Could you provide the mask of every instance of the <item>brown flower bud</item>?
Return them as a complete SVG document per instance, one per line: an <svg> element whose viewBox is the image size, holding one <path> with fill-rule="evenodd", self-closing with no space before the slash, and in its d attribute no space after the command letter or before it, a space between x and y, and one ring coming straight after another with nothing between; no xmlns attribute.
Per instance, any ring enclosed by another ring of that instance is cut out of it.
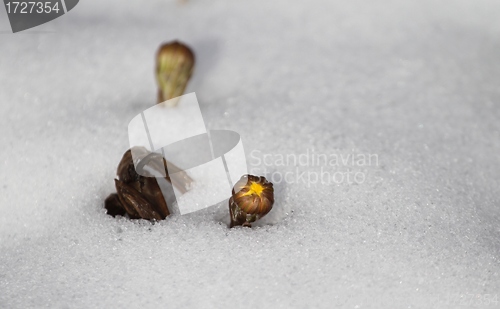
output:
<svg viewBox="0 0 500 309"><path fill-rule="evenodd" d="M167 203L168 195L166 199L158 183L158 179L151 173L142 169L146 166L150 169L158 171L164 170L165 174L164 178L168 181L180 191L185 192L193 180L184 172L178 171L176 177L171 178L166 168L166 161L160 154L152 153L142 147L133 148L141 170L141 176L136 170L131 148L123 156L118 166L117 173L118 179L115 179L115 185L117 193L109 195L104 204L108 214L114 216L127 214L132 219L136 219L141 218L151 220L161 220L166 218L170 213ZM176 166L169 164L174 171L180 170ZM171 195L174 194L172 190Z"/></svg>
<svg viewBox="0 0 500 309"><path fill-rule="evenodd" d="M165 101L182 95L192 74L195 62L195 58L193 53L189 47L179 42L176 41L164 44L159 49L157 53L156 72L156 77L159 88L158 93L158 103L161 103ZM172 104L175 105L176 101Z"/></svg>
<svg viewBox="0 0 500 309"><path fill-rule="evenodd" d="M265 216L272 208L274 201L274 193L273 184L265 179L263 176L244 175L235 185L232 192L232 196L229 200L229 205L231 220L231 227L239 225L247 226L251 226L251 223Z"/></svg>

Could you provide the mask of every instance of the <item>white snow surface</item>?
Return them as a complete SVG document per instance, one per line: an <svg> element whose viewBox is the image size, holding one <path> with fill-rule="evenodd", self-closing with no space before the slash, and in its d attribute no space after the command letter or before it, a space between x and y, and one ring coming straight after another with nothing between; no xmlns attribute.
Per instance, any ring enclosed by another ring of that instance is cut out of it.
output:
<svg viewBox="0 0 500 309"><path fill-rule="evenodd" d="M479 302L487 295L500 295L500 57L500 2L491 0L397 1L222 1L107 1L83 0L69 13L45 25L12 35L4 9L0 9L0 301L0 308L455 308L461 307L500 308L500 304ZM275 182L275 207L268 217L252 228L227 228L228 209L225 203L186 216L173 216L157 224L107 216L102 201L113 191L116 166L128 147L127 124L134 116L155 104L154 55L159 44L176 38L192 46L198 58L194 76L186 92L196 92L208 129L231 129L241 134L250 168L268 168L260 174L321 171L321 166L266 165L254 155L303 154L309 152L328 154L377 154L379 165L322 167L332 172L348 169L366 174L364 183L312 184Z"/></svg>

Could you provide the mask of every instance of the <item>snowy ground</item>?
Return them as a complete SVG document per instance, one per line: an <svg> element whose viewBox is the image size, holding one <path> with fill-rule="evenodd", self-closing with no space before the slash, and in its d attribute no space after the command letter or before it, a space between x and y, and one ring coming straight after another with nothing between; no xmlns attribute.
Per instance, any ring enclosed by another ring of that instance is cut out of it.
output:
<svg viewBox="0 0 500 309"><path fill-rule="evenodd" d="M496 1L305 1L292 4L288 1L157 1L86 1L59 19L25 32L12 35L4 11L0 8L0 213L0 308L46 307L51 308L127 307L206 308L458 308L500 308L500 60L500 3ZM191 215L171 217L157 225L106 216L102 201L112 191L116 165L128 146L127 124L137 113L155 104L154 54L160 42L179 38L193 47L199 61L188 92L196 91L208 128L234 130L240 132L251 168L268 169L264 174L351 171L365 174L365 182L332 184L276 183L276 205L270 216L255 229L227 229L225 203ZM286 154L299 155L309 152L328 154L377 154L379 163L362 166L298 166L258 162L266 153L272 159ZM485 303L496 295L499 304Z"/></svg>

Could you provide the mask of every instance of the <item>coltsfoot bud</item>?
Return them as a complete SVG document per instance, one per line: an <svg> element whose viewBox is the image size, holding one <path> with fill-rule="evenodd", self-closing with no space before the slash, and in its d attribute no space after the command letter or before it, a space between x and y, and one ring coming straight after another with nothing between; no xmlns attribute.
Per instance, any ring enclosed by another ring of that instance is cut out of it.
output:
<svg viewBox="0 0 500 309"><path fill-rule="evenodd" d="M241 225L251 227L251 223L265 216L272 208L274 201L274 193L273 184L265 179L267 178L261 176L245 175L234 185L232 192L232 196L229 200L229 206L231 221L230 227Z"/></svg>
<svg viewBox="0 0 500 309"><path fill-rule="evenodd" d="M193 53L189 47L179 42L175 41L161 45L157 53L156 66L156 77L159 89L158 92L158 103L160 103L182 95L192 74L195 62L195 58ZM177 105L175 101L172 105L173 106Z"/></svg>
<svg viewBox="0 0 500 309"><path fill-rule="evenodd" d="M164 196L157 179L154 175L161 171L165 172L164 178L181 192L185 192L191 184L192 180L188 175L177 167L169 163L172 172L177 170L176 177L171 178L166 167L167 163L163 157L157 153L151 153L143 147L135 147L125 152L118 166L117 173L118 179L115 179L115 185L117 192L108 196L105 201L104 205L108 214L114 217L118 215L123 216L128 215L131 219L164 220L170 213L167 203L167 199ZM132 151L137 154L140 158L138 165L142 171L140 175L136 170ZM150 170L156 170L157 173L151 173ZM144 169L145 165L149 169Z"/></svg>

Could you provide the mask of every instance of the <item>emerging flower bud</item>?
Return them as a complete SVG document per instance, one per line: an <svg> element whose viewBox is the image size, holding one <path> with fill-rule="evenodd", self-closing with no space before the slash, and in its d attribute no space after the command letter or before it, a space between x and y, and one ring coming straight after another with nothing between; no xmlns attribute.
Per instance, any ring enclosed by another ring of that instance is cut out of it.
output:
<svg viewBox="0 0 500 309"><path fill-rule="evenodd" d="M169 190L165 191L168 195L164 197L164 191L160 188L157 177L153 177L155 173L149 172L152 170L165 172L165 180L172 183L174 187L181 192L185 192L190 185L192 180L185 172L181 171L177 172L181 177L171 178L166 168L167 162L160 154L155 153L151 153L143 147L135 147L125 152L119 164L117 171L118 179L115 179L115 185L117 192L108 196L105 201L104 205L108 214L114 217L118 215L125 216L126 213L131 219L164 220L170 213L167 203ZM138 164L138 169L142 170L140 175L136 170L134 159L138 159L132 156L132 151L140 157ZM168 164L173 170L177 171L180 169L170 163ZM172 196L174 191L170 191ZM143 168L147 165L147 169Z"/></svg>
<svg viewBox="0 0 500 309"><path fill-rule="evenodd" d="M272 208L274 201L274 193L273 184L264 177L260 177L251 175L244 175L235 185L232 191L232 196L229 200L229 205L231 220L231 227L239 225L247 226L251 227L251 223L265 216Z"/></svg>
<svg viewBox="0 0 500 309"><path fill-rule="evenodd" d="M176 41L164 44L159 49L157 53L156 73L156 77L159 88L158 95L158 103L161 103L165 101L182 95L192 74L195 62L194 55L190 48L183 44ZM176 102L172 105L175 106Z"/></svg>

